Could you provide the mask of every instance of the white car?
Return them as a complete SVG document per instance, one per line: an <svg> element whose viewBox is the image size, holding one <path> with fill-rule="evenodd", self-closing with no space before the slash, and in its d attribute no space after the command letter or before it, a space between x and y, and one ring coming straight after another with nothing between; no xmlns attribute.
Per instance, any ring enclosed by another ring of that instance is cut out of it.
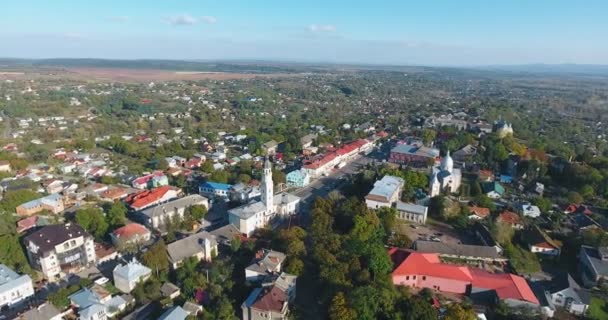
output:
<svg viewBox="0 0 608 320"><path fill-rule="evenodd" d="M99 285L103 285L107 283L109 280L109 279L105 277L101 277L97 279L93 282Z"/></svg>

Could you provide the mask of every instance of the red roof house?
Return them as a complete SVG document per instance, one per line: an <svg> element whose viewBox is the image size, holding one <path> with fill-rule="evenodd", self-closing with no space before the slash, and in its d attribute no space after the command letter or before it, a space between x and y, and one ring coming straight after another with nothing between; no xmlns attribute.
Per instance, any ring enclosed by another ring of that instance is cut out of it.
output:
<svg viewBox="0 0 608 320"><path fill-rule="evenodd" d="M520 218L518 214L510 211L504 211L498 216L497 221L500 222L504 223L509 224L515 228L522 228L523 226L521 225Z"/></svg>
<svg viewBox="0 0 608 320"><path fill-rule="evenodd" d="M148 191L144 191L127 197L126 201L132 208L136 210L140 210L178 197L179 193L182 191L178 188L170 186L163 186Z"/></svg>
<svg viewBox="0 0 608 320"><path fill-rule="evenodd" d="M448 264L440 261L438 254L422 253L400 248L390 248L389 253L394 266L392 277L394 285L404 285L419 288L427 288L439 291L460 294L470 294L472 290L476 292L485 291L494 291L500 300L516 300L538 305L539 301L524 278L510 273L500 274L494 274L478 268Z"/></svg>
<svg viewBox="0 0 608 320"><path fill-rule="evenodd" d="M140 224L136 223L130 223L113 231L111 235L112 241L115 245L122 243L130 243L142 241L146 241L150 239L151 232L147 228Z"/></svg>
<svg viewBox="0 0 608 320"><path fill-rule="evenodd" d="M468 208L470 213L469 218L470 219L475 219L479 220L484 219L490 215L490 209L488 208L479 207L475 206L469 206Z"/></svg>

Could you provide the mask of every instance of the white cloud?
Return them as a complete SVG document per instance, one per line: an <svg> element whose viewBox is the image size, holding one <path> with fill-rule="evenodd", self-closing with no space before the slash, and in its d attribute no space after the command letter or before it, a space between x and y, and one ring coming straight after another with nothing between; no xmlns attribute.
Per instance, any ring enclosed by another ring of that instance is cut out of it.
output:
<svg viewBox="0 0 608 320"><path fill-rule="evenodd" d="M170 16L170 17L163 18L163 22L172 25L176 26L181 25L193 25L199 22L198 19L187 14L183 14L183 15Z"/></svg>
<svg viewBox="0 0 608 320"><path fill-rule="evenodd" d="M216 17L212 16L203 16L202 18L201 16L201 21L208 24L212 24L216 23L218 19Z"/></svg>
<svg viewBox="0 0 608 320"><path fill-rule="evenodd" d="M108 20L115 22L119 22L123 23L124 22L128 22L130 19L130 17L126 16L113 16L108 18Z"/></svg>
<svg viewBox="0 0 608 320"><path fill-rule="evenodd" d="M336 31L336 27L333 25L324 25L312 24L308 26L308 30L314 32L334 32Z"/></svg>
<svg viewBox="0 0 608 320"><path fill-rule="evenodd" d="M218 19L214 16L210 16L194 17L188 14L181 14L183 15L178 15L166 17L162 19L164 23L175 26L184 25L194 25L200 23L212 24L216 23Z"/></svg>

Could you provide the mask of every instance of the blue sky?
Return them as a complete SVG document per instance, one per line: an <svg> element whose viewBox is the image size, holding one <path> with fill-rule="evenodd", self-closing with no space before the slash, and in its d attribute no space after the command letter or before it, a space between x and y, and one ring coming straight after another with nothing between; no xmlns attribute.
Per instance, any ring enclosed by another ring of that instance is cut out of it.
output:
<svg viewBox="0 0 608 320"><path fill-rule="evenodd" d="M130 59L158 58L167 59L252 59L325 62L425 65L466 65L556 63L608 64L608 0L569 1L563 0L430 0L419 1L393 0L348 1L344 0L108 0L101 1L69 0L10 0L0 6L0 56L30 58L77 57Z"/></svg>

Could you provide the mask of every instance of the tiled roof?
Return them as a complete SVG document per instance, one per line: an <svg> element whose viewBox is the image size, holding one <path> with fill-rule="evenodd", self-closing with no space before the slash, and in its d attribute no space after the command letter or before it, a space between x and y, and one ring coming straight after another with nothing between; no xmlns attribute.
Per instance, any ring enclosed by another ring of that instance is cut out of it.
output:
<svg viewBox="0 0 608 320"><path fill-rule="evenodd" d="M167 192L172 191L177 191L180 189L170 186L164 186L149 190L151 191L146 191L139 193L131 198L130 206L136 209L144 208L163 198Z"/></svg>
<svg viewBox="0 0 608 320"><path fill-rule="evenodd" d="M487 217L490 213L490 209L481 207L473 206L471 206L467 209L469 209L470 213L480 217L483 218Z"/></svg>
<svg viewBox="0 0 608 320"><path fill-rule="evenodd" d="M116 238L125 239L129 239L134 236L139 235L143 235L149 233L150 233L150 231L142 225L137 223L130 223L113 231L113 233Z"/></svg>
<svg viewBox="0 0 608 320"><path fill-rule="evenodd" d="M258 295L258 299L253 303L252 307L258 310L269 311L273 311L278 313L282 312L284 304L288 301L288 295L282 290L274 285L270 289L265 289Z"/></svg>
<svg viewBox="0 0 608 320"><path fill-rule="evenodd" d="M519 224L520 222L520 218L518 214L510 211L504 211L499 215L498 220L498 221L506 223L513 225Z"/></svg>
<svg viewBox="0 0 608 320"><path fill-rule="evenodd" d="M441 263L437 254L423 254L404 249L394 248L390 248L389 253L394 265L393 275L423 275L446 279L447 280L456 280L470 283L473 288L489 290L494 290L500 299L513 299L525 301L535 304L539 304L538 300L532 291L524 278L513 274L494 274L478 268L467 267Z"/></svg>
<svg viewBox="0 0 608 320"><path fill-rule="evenodd" d="M52 249L57 245L62 243L68 240L76 238L81 236L86 237L90 237L90 235L79 225L72 223L67 224L51 225L46 226L24 238L26 243L31 242L38 246L43 253Z"/></svg>

